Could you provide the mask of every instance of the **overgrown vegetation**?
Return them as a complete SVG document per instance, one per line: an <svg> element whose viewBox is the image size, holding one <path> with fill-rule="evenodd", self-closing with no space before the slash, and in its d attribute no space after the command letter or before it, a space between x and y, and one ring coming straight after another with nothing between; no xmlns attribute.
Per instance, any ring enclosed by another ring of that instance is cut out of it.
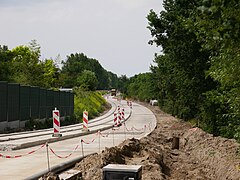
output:
<svg viewBox="0 0 240 180"><path fill-rule="evenodd" d="M153 38L149 43L162 47L162 53L155 56L154 64L150 68L152 73L140 74L131 78L127 89L128 95L143 100L154 98L158 99L159 106L165 111L173 115L183 119L188 120L215 135L219 135L230 138L235 138L240 142L240 99L240 67L240 4L239 0L163 0L164 10L158 14L151 10L147 17L149 24L149 29Z"/></svg>
<svg viewBox="0 0 240 180"><path fill-rule="evenodd" d="M127 95L131 96L132 98L137 99L143 101L149 101L149 100L154 98L155 91L154 90L152 87L153 87L153 82L154 82L153 78L154 78L152 73L143 73L134 76L130 78L127 90Z"/></svg>
<svg viewBox="0 0 240 180"><path fill-rule="evenodd" d="M0 81L6 81L14 83L19 83L23 85L39 86L45 88L49 88L56 89L60 87L66 87L70 88L75 87L80 87L85 90L105 90L113 88L119 89L122 85L121 84L122 77L127 77L123 76L119 77L115 74L104 69L101 65L98 60L91 58L87 57L85 54L81 53L70 54L64 61L58 56L54 59L40 59L41 55L40 46L36 41L37 40L32 40L28 46L22 45L9 50L6 45L0 46ZM59 62L62 62L62 69L59 68Z"/></svg>
<svg viewBox="0 0 240 180"><path fill-rule="evenodd" d="M0 80L51 88L56 88L61 86L70 87L78 86L85 90L106 89L116 88L125 95L142 100L158 99L159 106L165 111L185 120L190 120L197 123L202 128L215 135L219 135L230 138L235 138L240 141L240 42L240 0L163 0L164 10L158 14L151 10L147 17L152 38L148 43L153 44L162 48L161 54L155 54L154 64L150 68L152 73L143 73L130 78L130 79L125 76L118 77L114 74L105 70L96 59L89 58L82 53L77 53L69 55L63 65L62 71L58 68L51 59L40 61L40 47L34 40L28 47L24 46L20 46L10 50L5 46L0 47ZM92 93L81 92L77 88L75 97L77 117L79 119L84 109L90 110L93 117L98 114L97 107L101 107ZM90 97L91 101L85 99L86 95ZM81 97L83 102L76 98L77 96Z"/></svg>
<svg viewBox="0 0 240 180"><path fill-rule="evenodd" d="M107 105L106 100L103 98L101 93L100 92L92 91L84 91L80 89L82 88L75 88L74 91L75 96L74 97L74 113L76 117L77 121L82 122L83 112L84 110L88 111L89 119L93 118L97 116L102 112L104 111L104 109Z"/></svg>
<svg viewBox="0 0 240 180"><path fill-rule="evenodd" d="M164 110L183 119L188 120L193 118L197 119L201 127L215 135L219 135L240 140L239 122L240 113L239 109L240 105L239 97L240 87L239 73L240 51L239 52L240 38L240 4L238 0L207 0L164 0L164 10L159 15L152 11L148 14L149 28L153 37L149 44L155 44L163 48L162 55L156 55L155 61L156 65L151 67L152 72L155 79L154 88L157 93L156 96L158 98L160 107Z"/></svg>
<svg viewBox="0 0 240 180"><path fill-rule="evenodd" d="M89 58L82 53L77 53L67 56L66 61L62 62L62 69L60 69L57 63L61 61L60 56L57 57L56 60L50 59L41 59L40 45L34 40L27 46L21 45L9 50L7 46L0 46L0 81L7 81L13 83L18 83L22 85L39 86L43 88L47 88L56 90L61 87L74 88L75 110L74 114L70 117L65 117L63 122L62 120L60 125L67 125L82 121L82 114L85 109L89 112L89 119L99 115L107 105L106 102L99 92L93 92L99 89L103 90L105 89L118 88L122 77L119 77L114 73L106 71L96 59ZM26 129L39 129L52 127L52 120L47 118L44 122L31 119L26 125Z"/></svg>

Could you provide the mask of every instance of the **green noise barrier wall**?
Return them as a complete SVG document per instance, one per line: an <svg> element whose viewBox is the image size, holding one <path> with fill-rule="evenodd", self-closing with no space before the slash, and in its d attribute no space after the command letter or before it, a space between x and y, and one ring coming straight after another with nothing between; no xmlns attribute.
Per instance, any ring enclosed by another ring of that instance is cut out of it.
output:
<svg viewBox="0 0 240 180"><path fill-rule="evenodd" d="M8 101L7 103L8 99L7 97L8 95L7 96L8 90L8 86L7 82L0 82L0 122L3 122L7 120L7 109Z"/></svg>
<svg viewBox="0 0 240 180"><path fill-rule="evenodd" d="M30 118L30 86L20 86L20 120L22 121L29 120Z"/></svg>
<svg viewBox="0 0 240 180"><path fill-rule="evenodd" d="M60 116L69 116L73 114L74 106L74 97L73 93L69 92L65 92L50 90L45 89L38 87L25 86L13 83L9 83L4 81L0 81L0 123L3 122L24 121L32 119L39 119L52 118L52 112L56 107L60 112Z"/></svg>
<svg viewBox="0 0 240 180"><path fill-rule="evenodd" d="M8 116L7 120L10 122L12 121L19 120L19 107L20 97L19 99L20 91L20 86L19 84L15 84L9 83L8 86L8 107L7 111Z"/></svg>

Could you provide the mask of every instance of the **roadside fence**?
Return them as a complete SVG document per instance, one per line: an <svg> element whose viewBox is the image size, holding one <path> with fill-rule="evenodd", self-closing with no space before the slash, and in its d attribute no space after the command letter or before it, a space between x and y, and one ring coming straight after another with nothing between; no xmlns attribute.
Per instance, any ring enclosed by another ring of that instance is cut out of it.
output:
<svg viewBox="0 0 240 180"><path fill-rule="evenodd" d="M110 134L112 134L113 142L113 147L114 145L114 141L116 133L115 132L120 130L122 128L120 127L114 127L109 131L104 133L100 131L94 134L91 135L96 136L98 136L88 140L80 139L79 143L77 144L69 154L63 156L57 153L47 142L43 144L37 148L27 153L19 155L8 155L0 154L0 158L4 158L8 159L19 158L35 153L45 147L47 147L46 148L48 167L49 172L51 169L50 164L50 160L49 151L56 157L62 159L66 159L73 155L81 146L81 153L84 158L84 143L85 145L89 145L95 142L98 137L99 152L100 154L101 148L101 144L100 146L101 138L108 138ZM123 124L124 131L125 137L126 140L126 132L128 132L134 134L136 131L141 133L145 133L148 128L151 132L151 123L148 124L143 126L142 128L137 128L133 126L131 128L127 127L125 121Z"/></svg>

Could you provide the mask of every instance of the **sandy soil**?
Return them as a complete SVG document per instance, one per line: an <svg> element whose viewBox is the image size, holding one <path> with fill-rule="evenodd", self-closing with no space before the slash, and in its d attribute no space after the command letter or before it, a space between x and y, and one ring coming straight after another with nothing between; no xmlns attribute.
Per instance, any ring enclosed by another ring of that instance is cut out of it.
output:
<svg viewBox="0 0 240 180"><path fill-rule="evenodd" d="M82 179L87 180L102 180L102 168L108 164L133 164L142 165L143 169L142 180L160 180L164 179L171 180L240 180L240 146L235 140L218 137L214 137L200 129L191 127L191 125L167 114L159 110L159 108L155 106L150 106L147 104L143 104L153 111L157 119L157 127L150 135L139 140L133 139L128 139L118 146L110 148L106 148L101 154L95 154L86 158L74 167L82 172ZM179 144L179 149L173 149L173 137L178 137L180 141Z"/></svg>

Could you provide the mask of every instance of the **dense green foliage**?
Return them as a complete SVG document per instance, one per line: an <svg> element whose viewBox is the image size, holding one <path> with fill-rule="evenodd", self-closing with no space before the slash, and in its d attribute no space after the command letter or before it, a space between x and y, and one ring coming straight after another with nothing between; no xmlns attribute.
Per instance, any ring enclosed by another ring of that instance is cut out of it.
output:
<svg viewBox="0 0 240 180"><path fill-rule="evenodd" d="M83 89L86 90L92 90L90 91L96 90L97 84L98 81L96 76L94 72L88 70L84 70L81 74L77 79L77 85Z"/></svg>
<svg viewBox="0 0 240 180"><path fill-rule="evenodd" d="M127 90L127 94L133 98L143 101L148 101L155 98L154 92L155 93L154 89L152 88L154 84L153 83L153 74L151 73L142 73L144 74L139 74L134 76L130 78Z"/></svg>
<svg viewBox="0 0 240 180"><path fill-rule="evenodd" d="M164 10L159 15L152 11L147 16L149 23L149 29L153 38L149 43L162 47L163 55L156 55L155 60L156 65L151 67L153 79L155 83L153 89L157 92L156 97L158 98L160 107L164 110L186 120L194 118L199 120L202 128L216 135L222 135L227 137L240 139L240 123L239 119L240 115L240 103L239 98L240 86L239 75L240 71L239 67L240 57L240 5L239 0L191 0L164 0Z"/></svg>
<svg viewBox="0 0 240 180"><path fill-rule="evenodd" d="M87 110L89 115L89 119L99 115L104 109L104 106L106 106L106 102L104 98L102 96L100 92L86 91L82 91L82 89L80 88L75 88L74 91L75 94L74 99L74 111L77 121L78 119L81 123L82 122L83 112L85 110Z"/></svg>
<svg viewBox="0 0 240 180"><path fill-rule="evenodd" d="M46 88L73 87L81 87L85 90L94 90L98 89L105 90L109 89L114 88L118 89L122 85L120 83L121 79L115 74L104 69L101 65L98 60L94 59L88 57L82 53L78 53L72 54L67 57L66 61L62 61L62 69L59 68L53 59L47 59L41 60L40 58L41 54L40 49L40 45L35 41L37 40L32 40L27 47L22 45L9 50L7 46L0 46L0 81L7 81L15 83L19 83L25 85L38 86Z"/></svg>
<svg viewBox="0 0 240 180"><path fill-rule="evenodd" d="M9 51L7 46L1 46L0 44L0 80L4 81L8 81L10 78L10 61L12 60L13 56L12 52L10 50Z"/></svg>
<svg viewBox="0 0 240 180"><path fill-rule="evenodd" d="M35 42L37 41L32 41L29 46L19 46L11 50L8 50L7 46L0 47L0 81L7 81L15 83L18 83L26 85L38 86L46 88L52 88L57 87L57 85L59 70L51 59L45 59L44 61L40 61L40 46Z"/></svg>
<svg viewBox="0 0 240 180"><path fill-rule="evenodd" d="M126 76L119 77L114 73L106 71L96 59L89 58L82 53L71 54L63 63L62 70L58 67L54 60L48 59L40 60L40 45L34 40L29 43L29 46L18 46L9 51L8 46L0 46L0 81L7 81L13 83L19 83L23 85L38 86L45 88L57 89L61 87L65 87L74 88L75 111L73 117L66 117L62 124L65 125L75 123L77 117L78 122L82 120L82 114L85 109L89 112L89 118L95 117L104 110L104 106L106 106L106 102L100 93L94 92L96 89L107 90L113 88L117 89L122 86L119 82L123 83L127 79ZM43 123L35 120L31 120L26 124L26 128L33 129L35 125L36 129L51 127L52 123L51 119L46 119Z"/></svg>
<svg viewBox="0 0 240 180"><path fill-rule="evenodd" d="M81 54L75 53L77 54L72 54L68 56L66 62L63 62L63 66L60 77L61 75L62 85L65 87L86 86L88 86L91 90L98 89L108 89L112 87L116 87L117 85L118 77L112 73L106 71L100 64L96 59L89 58L85 55L82 52ZM92 81L91 84L86 84L87 79L86 78L90 78L91 79L89 82L93 80L92 78L94 78L92 76L88 76L83 74L87 72L85 70L89 71L94 73L97 79L98 80L93 83ZM85 77L85 81L84 83L81 79L82 76L84 79L84 75ZM94 88L93 86L94 83Z"/></svg>

